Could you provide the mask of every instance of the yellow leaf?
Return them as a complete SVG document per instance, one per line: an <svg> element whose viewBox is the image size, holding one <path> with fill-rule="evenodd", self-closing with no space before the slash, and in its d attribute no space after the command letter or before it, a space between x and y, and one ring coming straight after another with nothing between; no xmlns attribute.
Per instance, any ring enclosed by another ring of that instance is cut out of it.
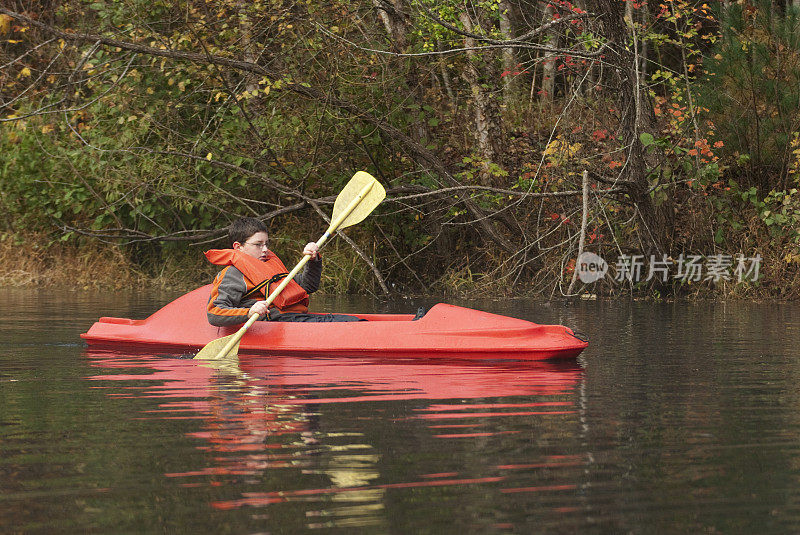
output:
<svg viewBox="0 0 800 535"><path fill-rule="evenodd" d="M128 123L129 122L131 122L137 120L137 116L133 115L132 115L127 118Z"/></svg>
<svg viewBox="0 0 800 535"><path fill-rule="evenodd" d="M17 44L22 42L22 40L17 40L9 39L7 42L10 44Z"/></svg>
<svg viewBox="0 0 800 535"><path fill-rule="evenodd" d="M10 22L14 19L8 15L4 14L0 14L0 34L5 34L9 31Z"/></svg>
<svg viewBox="0 0 800 535"><path fill-rule="evenodd" d="M154 91L152 87L148 87L146 90L146 92L149 96L150 95L154 94Z"/></svg>
<svg viewBox="0 0 800 535"><path fill-rule="evenodd" d="M207 160L210 161L212 160L212 153L209 152L206 157Z"/></svg>
<svg viewBox="0 0 800 535"><path fill-rule="evenodd" d="M41 133L44 134L46 134L53 131L54 129L55 128L51 125L44 125L41 129Z"/></svg>
<svg viewBox="0 0 800 535"><path fill-rule="evenodd" d="M20 72L19 77L30 77L31 75L31 71L28 67L24 67Z"/></svg>
<svg viewBox="0 0 800 535"><path fill-rule="evenodd" d="M271 86L266 86L263 90L265 95L267 95L271 92L270 91Z"/></svg>

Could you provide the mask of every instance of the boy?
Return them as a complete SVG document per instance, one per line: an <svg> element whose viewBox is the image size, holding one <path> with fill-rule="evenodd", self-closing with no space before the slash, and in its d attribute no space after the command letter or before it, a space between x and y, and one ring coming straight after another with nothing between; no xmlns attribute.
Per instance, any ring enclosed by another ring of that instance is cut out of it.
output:
<svg viewBox="0 0 800 535"><path fill-rule="evenodd" d="M254 218L240 218L232 223L228 232L232 249L206 251L206 257L214 264L225 266L215 277L207 307L208 322L215 326L237 325L246 322L249 316L256 314L269 321L329 322L334 321L361 321L359 317L337 314L308 314L309 295L319 289L322 265L317 245L312 242L305 246L303 254L311 257L304 270L293 279L276 298L268 309L265 300L270 293L289 272L274 252L269 250L267 229L263 222Z"/></svg>

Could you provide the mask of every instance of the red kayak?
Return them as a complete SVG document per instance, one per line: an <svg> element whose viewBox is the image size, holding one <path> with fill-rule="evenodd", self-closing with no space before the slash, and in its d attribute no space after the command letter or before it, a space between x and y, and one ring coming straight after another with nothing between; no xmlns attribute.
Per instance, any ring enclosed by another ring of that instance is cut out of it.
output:
<svg viewBox="0 0 800 535"><path fill-rule="evenodd" d="M558 325L540 325L527 321L445 304L437 304L417 321L409 314L355 314L369 321L344 323L282 323L256 322L242 338L239 350L241 354L363 356L401 358L428 358L538 360L575 358L589 344L575 336L572 330ZM212 340L234 333L237 327L219 328L209 325L206 316L206 306L210 293L210 284L188 293L165 306L144 320L102 317L82 336L91 347L131 348L136 347L148 350L192 352L200 349Z"/></svg>

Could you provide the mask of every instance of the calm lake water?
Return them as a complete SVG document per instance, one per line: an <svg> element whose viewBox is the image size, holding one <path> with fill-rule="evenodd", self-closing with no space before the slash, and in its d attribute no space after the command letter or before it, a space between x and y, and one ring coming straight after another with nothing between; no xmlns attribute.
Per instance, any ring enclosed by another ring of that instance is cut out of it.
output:
<svg viewBox="0 0 800 535"><path fill-rule="evenodd" d="M215 369L167 356L88 351L79 336L100 316L145 317L176 295L105 294L3 290L0 295L6 310L0 326L0 533L673 533L788 533L800 531L800 307L795 305L734 303L668 304L626 301L565 303L515 302L471 302L473 307L545 323L563 323L589 335L591 345L575 363L556 365L484 365L473 363L378 362L355 359L295 358L243 359L238 368ZM315 308L370 312L413 312L434 300L380 302L362 299L319 298Z"/></svg>

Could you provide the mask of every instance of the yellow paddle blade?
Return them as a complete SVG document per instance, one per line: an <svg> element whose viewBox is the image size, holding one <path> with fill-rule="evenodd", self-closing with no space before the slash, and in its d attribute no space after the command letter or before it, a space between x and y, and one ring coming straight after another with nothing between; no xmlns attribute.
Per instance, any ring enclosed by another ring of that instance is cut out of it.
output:
<svg viewBox="0 0 800 535"><path fill-rule="evenodd" d="M236 334L235 332L234 334L213 340L203 347L193 359L203 359L207 360L227 358L237 358L238 356L239 343L234 344L231 349L227 351L225 355L219 354Z"/></svg>
<svg viewBox="0 0 800 535"><path fill-rule="evenodd" d="M358 171L351 179L338 196L335 202L333 212L331 217L331 221L335 221L339 215L347 209L350 204L369 183L373 183L371 188L367 194L344 220L338 226L338 230L358 223L365 219L374 209L378 205L382 202L386 195L385 189L373 176L366 172L362 171Z"/></svg>
<svg viewBox="0 0 800 535"><path fill-rule="evenodd" d="M258 315L251 315L245 324L235 333L212 341L202 348L200 352L193 358L197 359L212 359L237 358L239 345L241 339L252 324L258 319Z"/></svg>

